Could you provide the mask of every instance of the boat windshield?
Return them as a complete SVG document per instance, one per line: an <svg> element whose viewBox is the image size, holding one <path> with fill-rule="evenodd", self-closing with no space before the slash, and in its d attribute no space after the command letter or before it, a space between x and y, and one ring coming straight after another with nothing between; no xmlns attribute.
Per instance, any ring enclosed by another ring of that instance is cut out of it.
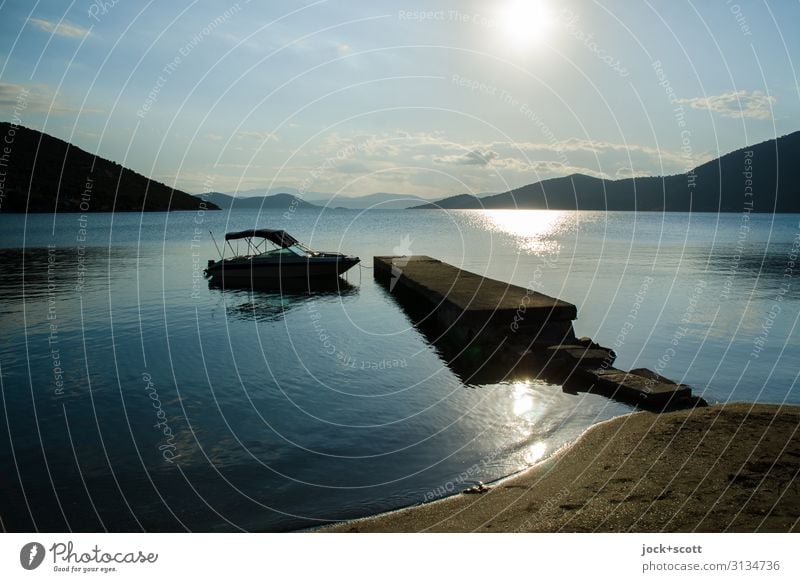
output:
<svg viewBox="0 0 800 582"><path fill-rule="evenodd" d="M312 256L314 253L309 249L298 243L299 244L291 245L283 250L288 250L295 254L299 256L304 257Z"/></svg>
<svg viewBox="0 0 800 582"><path fill-rule="evenodd" d="M262 253L258 256L267 256L290 255L298 256L306 258L306 257L313 256L313 252L300 245L291 245L284 248L278 248L269 250Z"/></svg>

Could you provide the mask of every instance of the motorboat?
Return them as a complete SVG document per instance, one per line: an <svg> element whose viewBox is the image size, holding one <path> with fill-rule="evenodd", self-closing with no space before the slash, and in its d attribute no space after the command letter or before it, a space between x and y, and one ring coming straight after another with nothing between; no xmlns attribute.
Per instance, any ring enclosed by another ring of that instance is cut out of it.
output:
<svg viewBox="0 0 800 582"><path fill-rule="evenodd" d="M335 278L349 270L360 262L359 257L332 252L323 252L310 249L283 230L278 230L258 228L226 233L225 243L235 255L226 259L222 252L219 260L209 260L205 273L212 281L220 283L265 283L280 284L284 281L288 284L301 281L317 281ZM237 250L241 240L245 241L246 247L244 254L237 254L230 241L237 241Z"/></svg>

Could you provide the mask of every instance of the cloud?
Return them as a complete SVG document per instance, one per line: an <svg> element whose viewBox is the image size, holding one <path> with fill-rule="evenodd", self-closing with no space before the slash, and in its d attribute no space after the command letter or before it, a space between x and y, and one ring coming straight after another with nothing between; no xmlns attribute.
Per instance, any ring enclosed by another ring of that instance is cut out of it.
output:
<svg viewBox="0 0 800 582"><path fill-rule="evenodd" d="M278 141L278 138L276 134L268 132L254 131L238 131L233 136L239 140L268 141ZM211 141L222 141L227 139L225 135L215 132L211 132L204 135L204 139Z"/></svg>
<svg viewBox="0 0 800 582"><path fill-rule="evenodd" d="M335 132L324 137L314 153L319 156L318 159L335 158L339 159L366 158L384 159L396 156L401 153L400 149L391 143L392 138L387 136L368 133L358 133L348 136L343 136Z"/></svg>
<svg viewBox="0 0 800 582"><path fill-rule="evenodd" d="M617 168L613 178L616 180L631 178L648 177L652 175L650 172L642 171L638 171L626 166L622 166Z"/></svg>
<svg viewBox="0 0 800 582"><path fill-rule="evenodd" d="M434 157L434 161L438 163L444 163L466 165L487 166L500 157L496 151L487 149L482 151L477 148L462 154L441 156Z"/></svg>
<svg viewBox="0 0 800 582"><path fill-rule="evenodd" d="M48 85L40 84L21 84L0 82L0 110L10 110L19 109L31 112L66 113L104 113L101 109L87 107L82 109L64 104Z"/></svg>
<svg viewBox="0 0 800 582"><path fill-rule="evenodd" d="M668 150L630 143L616 143L607 141L578 138L569 138L564 140L547 143L515 142L493 142L490 146L494 147L505 146L527 152L588 152L594 154L605 154L611 152L634 153L642 153L657 159L674 162L687 160L681 152L672 152Z"/></svg>
<svg viewBox="0 0 800 582"><path fill-rule="evenodd" d="M502 170L520 173L529 176L530 183L544 179L555 177L564 176L577 173L602 178L610 178L608 174L588 167L571 164L565 164L559 161L547 160L522 160L514 158L505 158L497 162L496 166Z"/></svg>
<svg viewBox="0 0 800 582"><path fill-rule="evenodd" d="M266 166L262 164L258 164L230 163L215 163L213 167L220 168L245 169L265 168Z"/></svg>
<svg viewBox="0 0 800 582"><path fill-rule="evenodd" d="M35 27L46 32L67 38L74 38L79 39L84 37L90 33L88 29L64 21L58 22L51 21L39 18L29 18L28 21Z"/></svg>
<svg viewBox="0 0 800 582"><path fill-rule="evenodd" d="M772 107L777 99L758 90L750 92L741 90L710 96L679 99L676 102L689 105L694 109L707 110L725 117L738 118L768 119L772 117Z"/></svg>
<svg viewBox="0 0 800 582"><path fill-rule="evenodd" d="M0 108L13 108L22 102L23 106L26 106L30 91L25 86L16 84L0 82Z"/></svg>
<svg viewBox="0 0 800 582"><path fill-rule="evenodd" d="M491 150L479 151L481 150L472 150L463 156L463 159L460 163L467 165L479 165L483 166L488 165L494 160L498 158L499 154L495 151Z"/></svg>
<svg viewBox="0 0 800 582"><path fill-rule="evenodd" d="M93 132L80 130L76 130L75 133L76 136L86 139L96 139L100 137L100 134Z"/></svg>
<svg viewBox="0 0 800 582"><path fill-rule="evenodd" d="M277 136L273 133L268 132L252 131L240 131L236 133L237 138L242 139L247 139L261 141L278 141Z"/></svg>

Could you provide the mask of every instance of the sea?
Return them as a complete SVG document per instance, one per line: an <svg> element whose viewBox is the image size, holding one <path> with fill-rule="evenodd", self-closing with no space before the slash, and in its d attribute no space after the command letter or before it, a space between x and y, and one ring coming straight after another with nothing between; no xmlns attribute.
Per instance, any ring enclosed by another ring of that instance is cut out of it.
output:
<svg viewBox="0 0 800 582"><path fill-rule="evenodd" d="M451 367L390 291L373 281L372 258L378 255L430 255L465 269L569 301L578 307L575 331L617 351L617 368L645 367L690 386L708 401L800 404L798 315L800 311L800 215L492 210L279 210L207 211L191 212L0 215L0 528L12 531L292 531L427 502L518 472L553 455L592 425L634 411L633 407L587 392L573 393L534 377L511 376L480 384ZM218 288L204 278L202 268L221 251L225 232L256 227L283 228L312 248L358 255L362 261L337 288L309 292Z"/></svg>

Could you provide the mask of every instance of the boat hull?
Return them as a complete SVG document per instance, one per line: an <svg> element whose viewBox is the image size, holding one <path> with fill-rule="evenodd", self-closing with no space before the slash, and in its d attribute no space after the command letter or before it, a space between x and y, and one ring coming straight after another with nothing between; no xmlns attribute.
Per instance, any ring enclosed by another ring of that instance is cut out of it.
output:
<svg viewBox="0 0 800 582"><path fill-rule="evenodd" d="M260 261L256 258L252 259L244 259L240 258L217 261L210 264L206 270L206 274L216 282L222 282L241 283L245 282L262 283L274 283L282 281L322 280L336 278L360 262L359 258L342 255L274 261Z"/></svg>

